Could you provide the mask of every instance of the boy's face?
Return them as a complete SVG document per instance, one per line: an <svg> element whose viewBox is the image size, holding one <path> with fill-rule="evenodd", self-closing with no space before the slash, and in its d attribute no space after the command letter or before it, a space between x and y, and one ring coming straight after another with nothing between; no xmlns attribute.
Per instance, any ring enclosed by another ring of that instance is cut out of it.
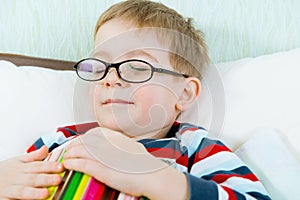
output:
<svg viewBox="0 0 300 200"><path fill-rule="evenodd" d="M95 82L93 95L94 110L97 120L100 126L116 130L133 137L150 137L163 138L175 120L179 112L176 108L176 104L183 88L184 78L167 74L154 73L152 78L148 81L143 83L129 83L120 79L115 68L111 68L109 72L104 79ZM143 29L138 30L135 26L119 19L114 19L107 22L101 26L96 35L94 51L93 57L111 63L115 63L130 59L137 59L146 61L150 63L155 67L173 70L169 61L169 53L167 48L160 44L154 31Z"/></svg>

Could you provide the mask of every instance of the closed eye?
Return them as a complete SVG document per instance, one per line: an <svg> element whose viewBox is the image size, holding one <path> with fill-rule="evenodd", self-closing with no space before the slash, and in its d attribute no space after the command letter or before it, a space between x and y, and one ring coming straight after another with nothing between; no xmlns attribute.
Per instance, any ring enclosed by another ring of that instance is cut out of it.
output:
<svg viewBox="0 0 300 200"><path fill-rule="evenodd" d="M140 66L138 65L133 65L131 64L129 65L130 69L137 71L148 71L149 69L149 67Z"/></svg>

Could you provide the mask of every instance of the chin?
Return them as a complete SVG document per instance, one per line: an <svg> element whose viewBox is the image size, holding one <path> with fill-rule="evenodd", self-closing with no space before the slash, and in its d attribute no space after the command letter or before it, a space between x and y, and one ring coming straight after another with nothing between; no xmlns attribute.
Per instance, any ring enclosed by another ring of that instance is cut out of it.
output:
<svg viewBox="0 0 300 200"><path fill-rule="evenodd" d="M101 117L97 117L97 120L100 127L102 127L110 129L116 131L121 132L121 129L120 128L114 119L110 117L104 117L108 115L104 115Z"/></svg>

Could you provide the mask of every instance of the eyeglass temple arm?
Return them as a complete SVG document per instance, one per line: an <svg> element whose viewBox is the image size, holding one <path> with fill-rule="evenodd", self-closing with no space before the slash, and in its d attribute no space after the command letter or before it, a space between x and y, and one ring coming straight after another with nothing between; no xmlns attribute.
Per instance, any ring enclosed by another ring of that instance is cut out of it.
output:
<svg viewBox="0 0 300 200"><path fill-rule="evenodd" d="M155 68L155 70L154 68L155 72L169 74L177 76L183 76L184 78L188 78L189 76L188 75L179 73L165 69L161 68Z"/></svg>

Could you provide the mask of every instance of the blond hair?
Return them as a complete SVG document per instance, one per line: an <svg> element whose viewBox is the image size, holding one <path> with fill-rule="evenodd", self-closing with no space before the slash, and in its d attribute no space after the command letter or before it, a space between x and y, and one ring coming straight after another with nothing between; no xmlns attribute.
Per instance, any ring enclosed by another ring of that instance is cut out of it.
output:
<svg viewBox="0 0 300 200"><path fill-rule="evenodd" d="M112 6L100 16L95 27L94 35L96 36L98 29L106 22L115 18L121 18L130 22L138 28L150 27L163 28L159 30L165 30L158 33L158 37L163 44L168 44L170 49L170 63L175 70L200 79L202 70L208 67L210 60L208 54L206 45L203 38L203 33L192 25L192 18L185 18L174 10L160 3L144 0L128 0L126 1L120 2ZM166 30L173 30L171 32Z"/></svg>

